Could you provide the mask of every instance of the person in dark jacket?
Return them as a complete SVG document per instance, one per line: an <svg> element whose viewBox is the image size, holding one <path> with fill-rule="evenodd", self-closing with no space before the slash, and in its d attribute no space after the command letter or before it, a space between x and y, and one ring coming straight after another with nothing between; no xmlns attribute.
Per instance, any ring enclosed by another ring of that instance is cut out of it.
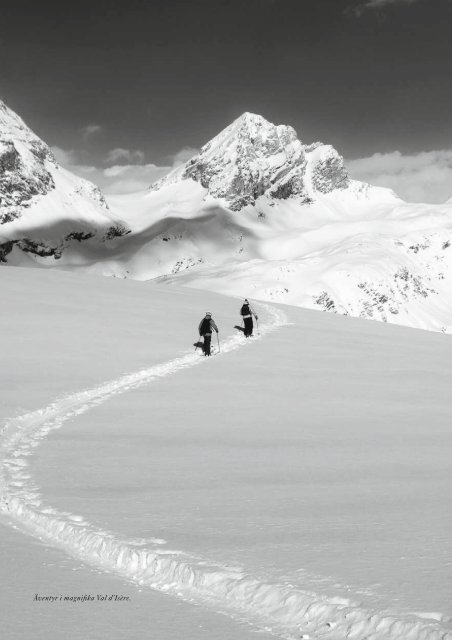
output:
<svg viewBox="0 0 452 640"><path fill-rule="evenodd" d="M201 321L198 328L200 337L201 335L204 339L203 348L203 352L205 356L211 356L211 342L212 330L216 331L217 335L219 332L218 327L214 321L210 312L207 312L205 316Z"/></svg>
<svg viewBox="0 0 452 640"><path fill-rule="evenodd" d="M241 316L242 315L244 323L244 333L245 337L250 337L253 333L253 315L257 322L258 317L249 303L248 299L245 299L240 311Z"/></svg>

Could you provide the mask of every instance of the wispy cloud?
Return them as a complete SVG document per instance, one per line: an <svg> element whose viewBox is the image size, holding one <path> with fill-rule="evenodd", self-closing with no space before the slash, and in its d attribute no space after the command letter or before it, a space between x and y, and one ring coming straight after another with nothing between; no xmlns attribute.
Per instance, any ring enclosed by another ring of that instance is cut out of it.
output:
<svg viewBox="0 0 452 640"><path fill-rule="evenodd" d="M133 164L129 163L118 164L105 168L94 166L87 161L86 154L72 150L66 150L59 147L52 147L52 151L57 161L65 168L79 176L91 181L101 188L106 194L116 194L136 192L145 189L165 175L171 170L171 166L161 166L151 163ZM118 161L126 158L128 154L114 154L106 159L110 162L114 155ZM136 152L132 156L134 160L138 159ZM139 157L144 159L144 155Z"/></svg>
<svg viewBox="0 0 452 640"><path fill-rule="evenodd" d="M107 162L110 163L133 164L143 164L145 160L145 156L144 152L138 149L134 150L122 148L115 148L108 152L107 157Z"/></svg>
<svg viewBox="0 0 452 640"><path fill-rule="evenodd" d="M364 11L369 10L378 10L390 5L410 5L421 0L367 0L365 1L360 1L356 7L350 8L357 16L360 16Z"/></svg>
<svg viewBox="0 0 452 640"><path fill-rule="evenodd" d="M80 133L81 133L83 139L86 140L90 137L102 131L102 127L100 125L96 124L88 124L80 129Z"/></svg>
<svg viewBox="0 0 452 640"><path fill-rule="evenodd" d="M383 154L377 153L369 157L348 161L347 166L352 177L379 186L392 188L401 198L411 202L441 203L452 196L452 149L442 150L425 151L414 154L403 154L398 151Z"/></svg>
<svg viewBox="0 0 452 640"><path fill-rule="evenodd" d="M199 149L191 147L185 147L176 153L168 157L168 164L160 165L145 162L145 153L138 149L114 148L107 153L103 164L112 165L107 167L95 166L90 162L89 153L85 150L69 150L55 146L51 148L57 161L65 168L76 174L93 182L108 194L119 194L130 193L143 190L164 176L171 170L183 164L188 160L199 153ZM98 132L97 125L91 125L90 135Z"/></svg>
<svg viewBox="0 0 452 640"><path fill-rule="evenodd" d="M78 160L78 156L76 152L72 150L67 150L60 148L62 147L54 146L50 148L55 158L58 163L65 167L72 165L77 164Z"/></svg>
<svg viewBox="0 0 452 640"><path fill-rule="evenodd" d="M418 0L369 0L362 5L367 8L379 8L391 4L410 4L415 2Z"/></svg>
<svg viewBox="0 0 452 640"><path fill-rule="evenodd" d="M97 184L106 194L121 194L137 192L145 189L168 173L172 167L159 166L151 163L140 165L116 165L100 171L97 176L97 183L94 177L90 179Z"/></svg>
<svg viewBox="0 0 452 640"><path fill-rule="evenodd" d="M171 157L172 163L174 168L183 164L193 157L199 153L199 149L191 147L185 147L179 151Z"/></svg>

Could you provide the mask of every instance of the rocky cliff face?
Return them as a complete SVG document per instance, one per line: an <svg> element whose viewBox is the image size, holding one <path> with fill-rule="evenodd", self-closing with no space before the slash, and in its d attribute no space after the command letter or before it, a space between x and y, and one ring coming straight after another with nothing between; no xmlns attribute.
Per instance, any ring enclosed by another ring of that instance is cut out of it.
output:
<svg viewBox="0 0 452 640"><path fill-rule="evenodd" d="M293 127L282 125L276 126L255 114L245 113L203 147L199 154L152 186L154 191L178 181L190 179L199 183L215 198L224 200L230 210L239 211L248 205L255 205L259 198L270 200L292 199L301 204L309 204L320 194L326 194L338 189L347 189L351 183L341 157L333 147L319 143L312 145L302 145Z"/></svg>

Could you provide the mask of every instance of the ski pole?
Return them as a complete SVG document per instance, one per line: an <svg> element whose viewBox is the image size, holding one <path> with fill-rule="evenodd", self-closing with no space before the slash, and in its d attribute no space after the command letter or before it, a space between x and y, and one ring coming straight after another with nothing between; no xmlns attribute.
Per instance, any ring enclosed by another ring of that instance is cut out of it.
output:
<svg viewBox="0 0 452 640"><path fill-rule="evenodd" d="M219 336L217 331L217 335L218 349L220 353L220 349Z"/></svg>

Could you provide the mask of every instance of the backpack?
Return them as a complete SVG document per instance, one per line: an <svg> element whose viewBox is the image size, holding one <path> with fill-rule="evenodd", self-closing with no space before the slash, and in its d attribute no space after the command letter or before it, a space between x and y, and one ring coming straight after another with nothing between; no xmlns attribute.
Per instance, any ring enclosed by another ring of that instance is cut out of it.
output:
<svg viewBox="0 0 452 640"><path fill-rule="evenodd" d="M207 318L204 318L201 324L200 330L200 334L203 335L204 335L211 332L211 320Z"/></svg>
<svg viewBox="0 0 452 640"><path fill-rule="evenodd" d="M251 313L251 312L248 304L244 303L241 308L240 313L243 316L252 314Z"/></svg>

